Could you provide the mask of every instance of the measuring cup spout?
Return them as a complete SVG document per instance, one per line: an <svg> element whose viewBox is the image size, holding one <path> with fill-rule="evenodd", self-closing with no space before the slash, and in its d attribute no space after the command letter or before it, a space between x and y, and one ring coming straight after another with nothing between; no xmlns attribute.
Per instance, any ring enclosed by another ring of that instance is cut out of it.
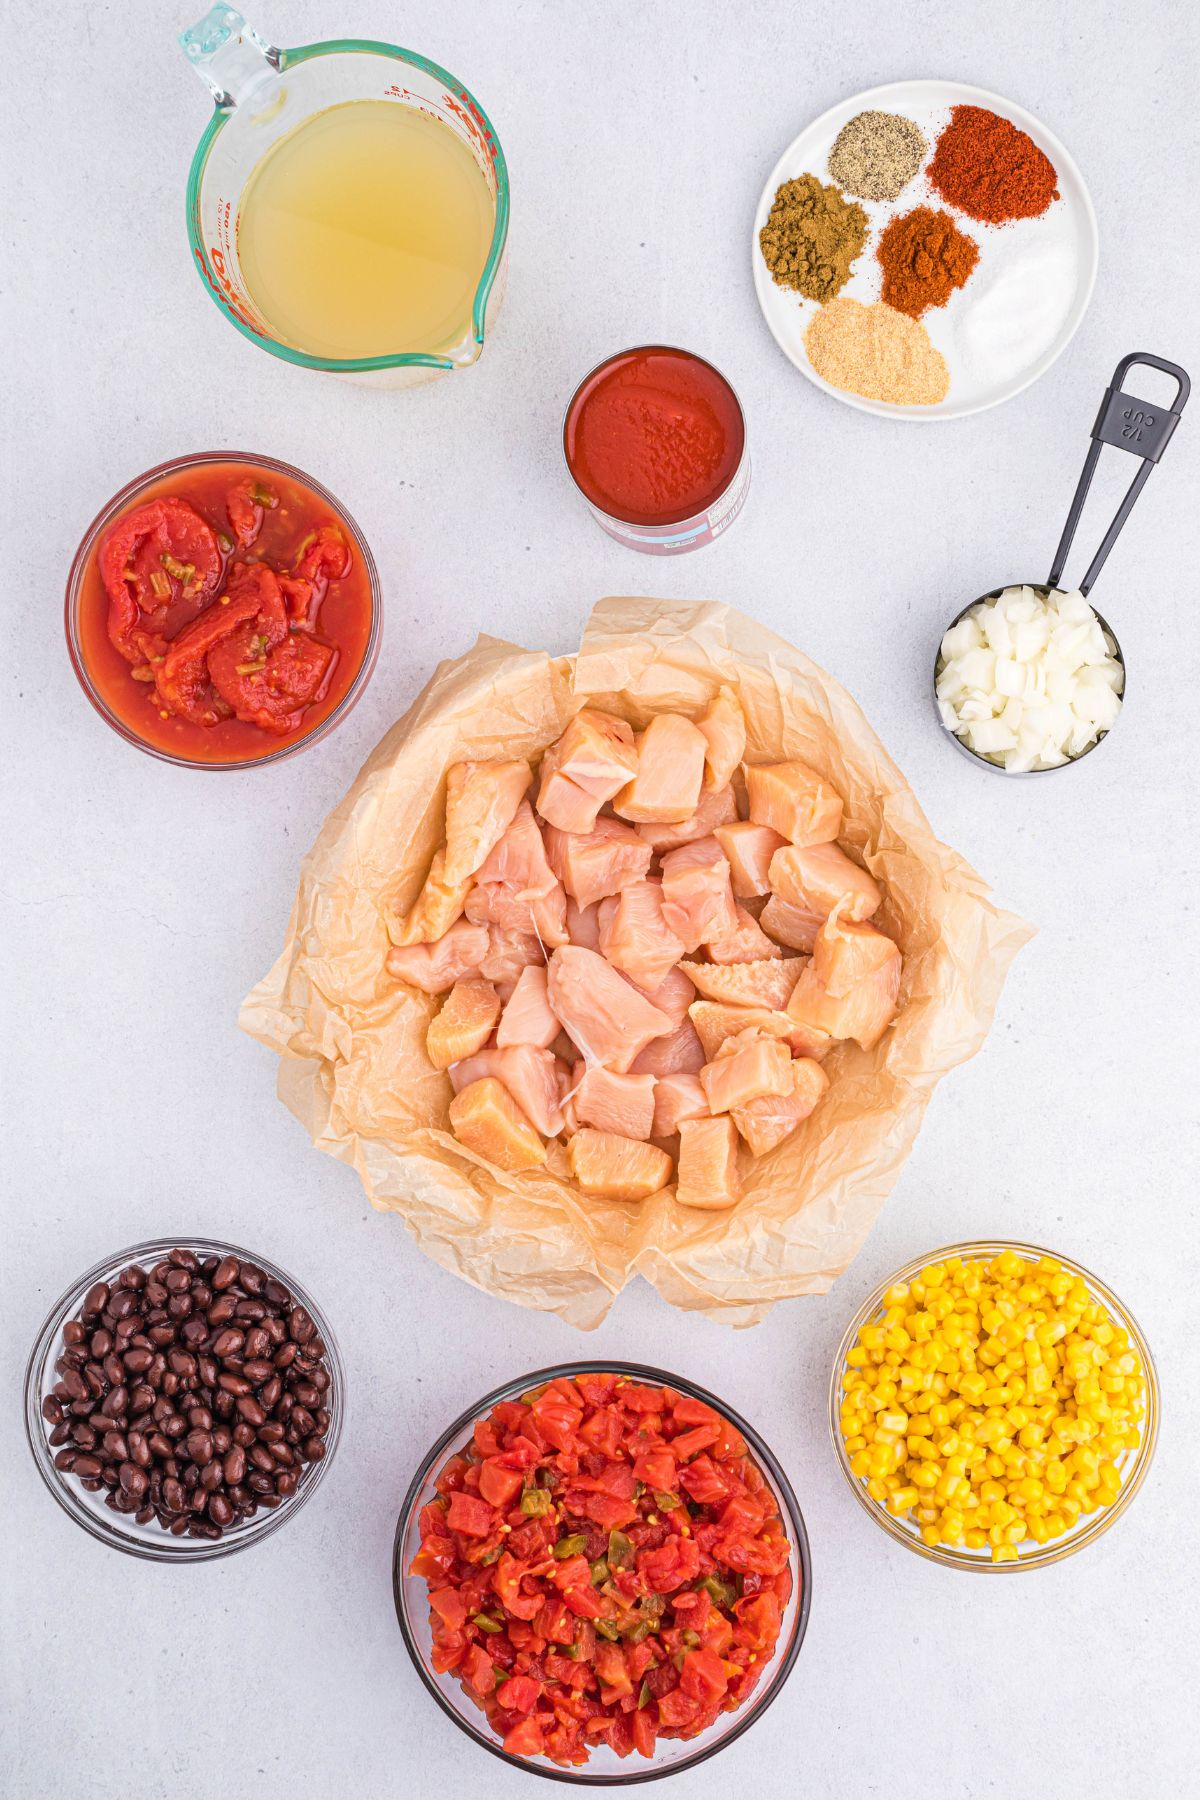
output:
<svg viewBox="0 0 1200 1800"><path fill-rule="evenodd" d="M238 11L218 3L194 26L180 34L179 40L186 56L212 94L216 107L222 111L229 111L247 101L283 70L284 52L265 41Z"/></svg>

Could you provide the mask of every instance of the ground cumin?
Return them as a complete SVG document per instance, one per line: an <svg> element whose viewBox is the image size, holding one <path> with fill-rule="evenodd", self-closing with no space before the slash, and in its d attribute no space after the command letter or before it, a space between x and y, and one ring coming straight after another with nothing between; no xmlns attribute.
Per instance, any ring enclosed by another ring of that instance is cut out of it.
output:
<svg viewBox="0 0 1200 1800"><path fill-rule="evenodd" d="M882 300L888 305L916 319L930 308L945 305L954 291L964 285L978 261L979 248L972 238L959 231L949 213L922 206L890 220L883 232L876 252L883 272Z"/></svg>
<svg viewBox="0 0 1200 1800"><path fill-rule="evenodd" d="M814 371L833 386L868 398L896 405L934 405L941 401L949 390L949 372L943 356L934 348L923 325L881 302L866 306L850 298L837 298L816 312L805 333L805 346Z"/></svg>
<svg viewBox="0 0 1200 1800"><path fill-rule="evenodd" d="M836 186L824 186L816 176L807 173L780 186L759 237L761 251L775 282L823 303L836 296L849 278L852 264L863 248L868 227L867 215L859 205L846 201Z"/></svg>

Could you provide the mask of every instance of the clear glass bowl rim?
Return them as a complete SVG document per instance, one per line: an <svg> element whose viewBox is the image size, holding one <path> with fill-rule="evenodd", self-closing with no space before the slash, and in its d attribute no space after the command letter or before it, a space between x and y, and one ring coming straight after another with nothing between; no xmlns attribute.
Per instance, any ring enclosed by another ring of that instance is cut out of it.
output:
<svg viewBox="0 0 1200 1800"><path fill-rule="evenodd" d="M147 1560L171 1563L205 1561L235 1553L265 1540L297 1514L323 1481L340 1443L346 1412L345 1372L338 1344L325 1315L301 1283L275 1262L225 1241L178 1233L129 1246L99 1261L72 1283L51 1306L36 1336L25 1368L23 1413L27 1440L39 1474L55 1500L75 1523L110 1548ZM110 1278L132 1262L155 1262L178 1246L202 1256L230 1254L254 1265L284 1284L313 1319L325 1344L334 1397L325 1455L289 1500L272 1511L264 1510L245 1527L219 1540L173 1536L163 1530L161 1546L153 1540L126 1538L117 1527L122 1516L114 1512L112 1523L83 1504L75 1480L57 1471L41 1410L43 1374L59 1346L62 1327L79 1307L89 1288L97 1281Z"/></svg>
<svg viewBox="0 0 1200 1800"><path fill-rule="evenodd" d="M859 1504L890 1537L927 1560L952 1569L985 1574L1001 1574L1046 1567L1064 1560L1102 1536L1125 1511L1143 1483L1153 1457L1159 1427L1161 1393L1156 1366L1146 1336L1129 1310L1108 1285L1072 1257L1044 1247L1012 1239L987 1239L954 1243L914 1258L880 1282L862 1303L844 1332L833 1362L829 1390L828 1424L838 1465ZM881 1308L882 1297L891 1286L910 1281L922 1268L957 1256L965 1260L998 1255L1007 1250L1029 1259L1050 1258L1084 1280L1091 1291L1129 1332L1142 1359L1147 1389L1146 1413L1141 1441L1123 1479L1117 1501L1088 1517L1087 1524L1068 1536L1020 1553L1015 1561L995 1563L982 1554L944 1545L927 1546L915 1532L873 1500L851 1469L839 1428L841 1387L847 1356L861 1329Z"/></svg>
<svg viewBox="0 0 1200 1800"><path fill-rule="evenodd" d="M467 99L483 124L495 149L496 219L489 253L478 282L472 309L474 340L482 347L485 341L486 311L507 241L511 203L506 157L492 122L472 91L443 67L420 54L382 40L332 39L280 50L279 74L304 62L331 54L363 54L380 56L419 68ZM315 370L347 374L406 367L423 367L451 373L459 366L450 358L420 351L362 358L336 359L311 355L251 329L225 301L206 275L208 259L198 230L200 193L207 161L217 135L231 115L217 108L199 140L189 171L186 194L186 221L193 261L207 293L223 314L249 341L287 362Z"/></svg>
<svg viewBox="0 0 1200 1800"><path fill-rule="evenodd" d="M393 1596L401 1635L419 1677L442 1711L472 1740L507 1765L536 1776L569 1784L612 1787L640 1784L690 1771L739 1738L772 1705L795 1666L806 1634L811 1607L812 1576L810 1547L804 1520L794 1490L778 1459L756 1430L731 1407L699 1384L653 1366L598 1357L555 1364L504 1383L467 1408L440 1436L422 1462L407 1491L398 1518L392 1557ZM406 1525L424 1486L441 1459L468 1435L475 1421L499 1401L560 1378L590 1372L617 1373L654 1385L665 1385L714 1407L734 1425L771 1478L783 1500L801 1571L800 1591L791 1642L767 1688L739 1719L738 1712L726 1715L732 1723L719 1740L666 1767L650 1766L610 1775L589 1773L586 1764L577 1771L514 1756L495 1738L461 1716L443 1694L425 1664L409 1623L404 1584L412 1579L402 1565Z"/></svg>
<svg viewBox="0 0 1200 1800"><path fill-rule="evenodd" d="M383 603L379 573L367 540L351 514L331 491L304 470L270 455L228 450L191 453L169 459L132 479L106 503L85 531L73 559L67 580L64 620L68 651L77 680L95 711L123 740L142 752L175 767L214 773L241 772L277 763L322 740L347 716L362 694L374 670L381 642ZM371 593L371 626L360 667L338 706L312 730L292 742L254 758L228 762L210 762L176 755L143 739L110 708L90 676L78 631L78 612L83 579L100 536L117 515L149 484L202 465L216 463L240 464L270 470L304 484L330 506L351 533L368 574Z"/></svg>

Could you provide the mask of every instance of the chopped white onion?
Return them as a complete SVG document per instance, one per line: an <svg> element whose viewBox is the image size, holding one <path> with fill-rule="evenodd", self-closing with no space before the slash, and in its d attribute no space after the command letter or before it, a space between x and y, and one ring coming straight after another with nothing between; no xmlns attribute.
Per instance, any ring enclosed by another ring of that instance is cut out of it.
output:
<svg viewBox="0 0 1200 1800"><path fill-rule="evenodd" d="M1120 710L1124 675L1113 641L1082 594L1015 587L977 605L943 635L935 690L943 723L973 751L1012 772L1054 768L1086 752L1115 722Z"/></svg>

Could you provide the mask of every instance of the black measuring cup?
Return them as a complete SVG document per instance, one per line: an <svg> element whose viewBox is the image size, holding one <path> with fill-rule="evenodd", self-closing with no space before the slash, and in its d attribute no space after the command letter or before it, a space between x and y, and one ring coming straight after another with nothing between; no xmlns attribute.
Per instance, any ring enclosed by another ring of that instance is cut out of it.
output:
<svg viewBox="0 0 1200 1800"><path fill-rule="evenodd" d="M1190 393L1190 377L1180 366L1152 354L1130 353L1119 362L1091 432L1091 443L1047 581L1043 582L1009 582L984 594L960 610L945 631L952 629L978 605L998 598L1008 589L1024 585L1043 597L1060 588L1061 578L1103 446L1109 443L1142 459L1140 465L1077 591L1088 596L1138 497L1171 438ZM1123 391L1124 378L1134 365L1150 366L1175 378L1176 391L1171 409L1141 401ZM957 748L972 760L1002 774L1043 774L1074 766L1110 734L1104 729L1089 748L1053 768L1011 772L988 756L971 749L943 720L935 687L943 665L942 633L934 666L934 702L939 722ZM1096 617L1122 673L1122 698L1124 694L1125 663L1117 635L1098 611Z"/></svg>

